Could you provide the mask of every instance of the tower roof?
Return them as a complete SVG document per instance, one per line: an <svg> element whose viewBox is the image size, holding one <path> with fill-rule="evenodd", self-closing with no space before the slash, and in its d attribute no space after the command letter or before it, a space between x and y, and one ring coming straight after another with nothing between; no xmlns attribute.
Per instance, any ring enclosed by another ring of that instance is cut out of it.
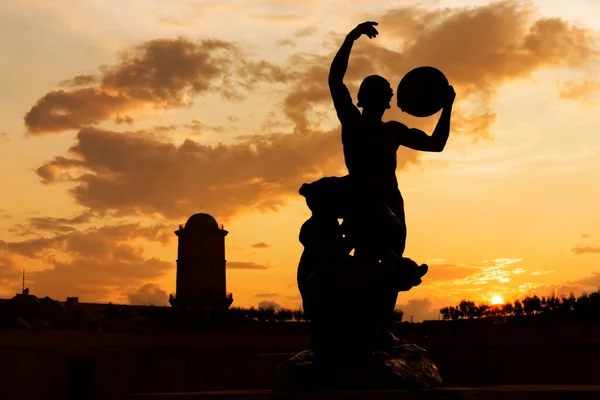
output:
<svg viewBox="0 0 600 400"><path fill-rule="evenodd" d="M212 230L219 229L218 224L214 217L208 214L204 213L198 213L191 216L187 221L185 225L185 229L204 230Z"/></svg>

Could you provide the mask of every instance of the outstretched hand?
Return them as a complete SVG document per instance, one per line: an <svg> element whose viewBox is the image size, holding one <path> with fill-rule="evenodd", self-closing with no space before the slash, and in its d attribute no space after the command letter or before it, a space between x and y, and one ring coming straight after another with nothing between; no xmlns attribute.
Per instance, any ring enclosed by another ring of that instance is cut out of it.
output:
<svg viewBox="0 0 600 400"><path fill-rule="evenodd" d="M378 22L368 21L360 24L349 33L348 36L350 39L355 40L359 39L361 35L365 35L370 38L374 38L378 35L378 31L376 30L374 26L378 25Z"/></svg>

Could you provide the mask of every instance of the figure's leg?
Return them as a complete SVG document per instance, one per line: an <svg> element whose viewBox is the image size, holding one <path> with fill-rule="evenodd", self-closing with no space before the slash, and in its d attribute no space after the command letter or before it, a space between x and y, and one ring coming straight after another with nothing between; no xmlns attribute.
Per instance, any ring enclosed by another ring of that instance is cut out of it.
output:
<svg viewBox="0 0 600 400"><path fill-rule="evenodd" d="M399 191L397 191L391 195L387 203L391 211L394 215L395 219L388 232L389 244L390 250L394 256L401 259L405 250L407 234L407 230L405 217L404 202L402 197Z"/></svg>
<svg viewBox="0 0 600 400"><path fill-rule="evenodd" d="M383 263L389 263L389 265L397 265L402 262L402 257L405 249L407 233L403 198L398 190L388 198L387 204L392 215L386 221L385 228L385 241L387 245L387 249L384 253ZM382 295L382 299L379 330L379 344L383 347L388 347L398 342L397 338L388 330L393 322L393 314L396 306L398 295L398 291L395 287Z"/></svg>

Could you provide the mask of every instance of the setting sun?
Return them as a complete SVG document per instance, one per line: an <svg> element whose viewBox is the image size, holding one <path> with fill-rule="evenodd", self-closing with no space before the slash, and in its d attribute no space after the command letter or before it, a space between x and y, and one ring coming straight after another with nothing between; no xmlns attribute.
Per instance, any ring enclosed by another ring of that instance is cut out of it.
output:
<svg viewBox="0 0 600 400"><path fill-rule="evenodd" d="M493 298L492 296L491 302L493 305L497 305L504 304L504 301L502 297L500 296L494 296Z"/></svg>

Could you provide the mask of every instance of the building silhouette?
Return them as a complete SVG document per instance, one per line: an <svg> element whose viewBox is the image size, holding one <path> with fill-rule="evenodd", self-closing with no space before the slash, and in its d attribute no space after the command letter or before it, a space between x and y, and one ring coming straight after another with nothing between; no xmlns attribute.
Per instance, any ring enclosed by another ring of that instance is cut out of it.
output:
<svg viewBox="0 0 600 400"><path fill-rule="evenodd" d="M171 295L169 301L172 306L180 311L201 310L212 313L227 310L233 301L232 293L226 293L226 276L225 237L228 233L211 215L204 213L198 213L191 216L184 225L180 225L178 230L174 232L178 237L178 248L176 282L176 293Z"/></svg>

